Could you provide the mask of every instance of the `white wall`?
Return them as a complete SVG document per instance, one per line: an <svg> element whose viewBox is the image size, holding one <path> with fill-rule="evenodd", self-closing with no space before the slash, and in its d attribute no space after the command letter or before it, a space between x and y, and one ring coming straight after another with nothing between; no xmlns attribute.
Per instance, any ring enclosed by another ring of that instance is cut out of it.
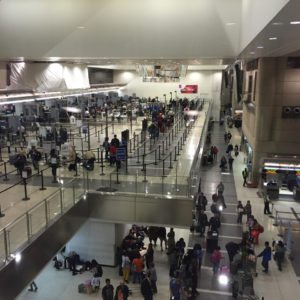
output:
<svg viewBox="0 0 300 300"><path fill-rule="evenodd" d="M214 102L213 111L213 116L215 120L219 120L220 96L222 72L220 71L188 71L186 77L179 82L171 83L146 83L142 81L142 77L138 75L135 71L114 70L114 83L127 83L127 86L121 90L121 95L127 95L131 96L134 92L139 97L149 97L153 98L158 96L160 100L164 99L163 95L166 94L169 101L171 91L174 99L175 95L174 91L178 91L179 87L179 84L198 84L198 94L178 94L178 97L194 98L197 96L204 98L212 98Z"/></svg>
<svg viewBox="0 0 300 300"><path fill-rule="evenodd" d="M89 219L80 229L67 245L67 251L76 251L80 256L83 260L87 260L96 259L100 263L104 265L108 265L112 266L115 265L115 224L111 223L103 223L99 220Z"/></svg>

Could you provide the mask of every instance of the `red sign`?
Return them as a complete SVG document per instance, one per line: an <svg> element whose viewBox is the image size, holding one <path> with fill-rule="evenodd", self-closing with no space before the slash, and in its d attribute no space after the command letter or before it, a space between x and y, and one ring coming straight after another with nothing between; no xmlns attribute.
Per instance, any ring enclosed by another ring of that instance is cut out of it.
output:
<svg viewBox="0 0 300 300"><path fill-rule="evenodd" d="M197 94L198 92L198 85L179 85L179 92L183 94Z"/></svg>

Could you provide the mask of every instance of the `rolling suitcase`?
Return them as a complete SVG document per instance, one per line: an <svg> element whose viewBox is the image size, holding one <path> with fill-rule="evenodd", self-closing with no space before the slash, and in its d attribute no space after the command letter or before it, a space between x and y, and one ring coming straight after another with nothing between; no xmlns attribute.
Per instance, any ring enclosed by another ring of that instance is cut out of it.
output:
<svg viewBox="0 0 300 300"><path fill-rule="evenodd" d="M217 248L218 244L218 233L215 231L209 231L207 234L206 244L206 248L208 253L211 253Z"/></svg>
<svg viewBox="0 0 300 300"><path fill-rule="evenodd" d="M32 171L31 167L26 166L25 168L24 166L24 171L27 172L27 177L30 177L32 175Z"/></svg>

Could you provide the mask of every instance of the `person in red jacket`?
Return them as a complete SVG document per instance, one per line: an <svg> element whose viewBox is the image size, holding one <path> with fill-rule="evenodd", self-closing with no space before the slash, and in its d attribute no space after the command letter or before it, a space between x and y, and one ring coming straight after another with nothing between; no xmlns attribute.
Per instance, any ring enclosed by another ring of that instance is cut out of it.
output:
<svg viewBox="0 0 300 300"><path fill-rule="evenodd" d="M110 166L113 166L116 161L116 147L113 145L111 145L109 150L110 154Z"/></svg>
<svg viewBox="0 0 300 300"><path fill-rule="evenodd" d="M213 265L213 271L214 275L218 273L219 268L221 259L223 259L222 255L220 251L220 247L218 246L214 251L211 256L210 259Z"/></svg>

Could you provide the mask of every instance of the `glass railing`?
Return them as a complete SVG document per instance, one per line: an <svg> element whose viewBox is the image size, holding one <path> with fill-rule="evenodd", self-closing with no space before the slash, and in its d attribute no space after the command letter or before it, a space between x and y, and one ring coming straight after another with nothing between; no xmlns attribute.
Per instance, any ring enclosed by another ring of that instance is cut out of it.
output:
<svg viewBox="0 0 300 300"><path fill-rule="evenodd" d="M86 191L85 184L88 181L85 175L83 179L73 179L67 183L63 184L58 190L34 206L24 214L0 231L0 262L4 265L10 259L11 255L19 251L33 239L45 230L60 217L78 201Z"/></svg>
<svg viewBox="0 0 300 300"><path fill-rule="evenodd" d="M93 191L120 193L128 193L137 196L139 195L172 198L170 197L190 198L197 186L199 179L197 172L192 172L187 176L178 176L179 170L175 167L172 173L168 172L164 173L164 162L166 170L171 169L176 159L175 153L179 150L179 146L169 150L169 152L161 161L157 160L158 166L160 170L155 175L144 172L138 172L134 175L127 174L116 172L111 172L107 177L91 175L86 171L81 172L81 176L66 182L66 177L60 180L61 186L52 194L38 203L24 214L0 231L0 264L2 261L2 266L9 261L13 254L19 251L45 230L77 202L88 190ZM181 147L191 128L187 128L182 132ZM145 164L145 168L150 168L155 166L151 163L151 167ZM199 163L192 163L194 168ZM202 132L201 142L204 138ZM156 156L153 157L154 161L156 162ZM173 157L170 153L174 153ZM141 163L140 167L144 167Z"/></svg>

